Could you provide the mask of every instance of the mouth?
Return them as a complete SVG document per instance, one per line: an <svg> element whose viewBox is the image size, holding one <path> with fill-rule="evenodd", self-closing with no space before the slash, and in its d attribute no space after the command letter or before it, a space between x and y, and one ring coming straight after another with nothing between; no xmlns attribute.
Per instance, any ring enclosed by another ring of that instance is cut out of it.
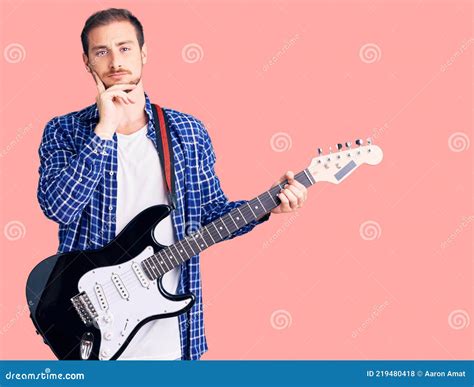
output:
<svg viewBox="0 0 474 387"><path fill-rule="evenodd" d="M127 74L128 73L122 72L118 73L115 73L108 76L114 78L119 78Z"/></svg>

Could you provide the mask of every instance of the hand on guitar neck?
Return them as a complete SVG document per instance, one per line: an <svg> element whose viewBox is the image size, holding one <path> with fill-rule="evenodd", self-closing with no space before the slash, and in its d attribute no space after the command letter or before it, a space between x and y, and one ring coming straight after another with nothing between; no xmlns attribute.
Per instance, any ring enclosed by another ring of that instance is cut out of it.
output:
<svg viewBox="0 0 474 387"><path fill-rule="evenodd" d="M302 206L307 199L307 188L302 184L295 179L295 174L291 171L287 171L281 178L272 185L272 188L286 181L287 182L280 191L277 195L281 202L278 206L271 210L271 213L276 214L286 213L294 211Z"/></svg>

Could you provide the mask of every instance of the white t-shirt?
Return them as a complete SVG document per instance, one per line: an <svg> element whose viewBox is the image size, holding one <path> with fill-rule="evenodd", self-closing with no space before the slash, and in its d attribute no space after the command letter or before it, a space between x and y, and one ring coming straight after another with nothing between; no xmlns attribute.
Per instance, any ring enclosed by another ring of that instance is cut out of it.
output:
<svg viewBox="0 0 474 387"><path fill-rule="evenodd" d="M148 124L139 130L129 135L117 133L118 145L117 196L116 223L116 236L140 211L157 204L169 204L162 167L157 150L150 139L146 136ZM181 358L180 334L178 316L169 318L153 320L142 326L119 358L119 360L175 360ZM171 216L164 218L156 227L154 233L156 240L163 245L170 245L176 241ZM176 294L181 269L177 267L163 275L163 286L169 293Z"/></svg>

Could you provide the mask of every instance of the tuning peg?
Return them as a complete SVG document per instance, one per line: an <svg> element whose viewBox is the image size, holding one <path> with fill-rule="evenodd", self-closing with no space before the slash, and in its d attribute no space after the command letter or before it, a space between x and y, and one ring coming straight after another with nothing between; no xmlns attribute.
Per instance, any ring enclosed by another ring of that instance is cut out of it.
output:
<svg viewBox="0 0 474 387"><path fill-rule="evenodd" d="M348 149L352 149L351 148L352 143L350 142L346 142L345 144Z"/></svg>
<svg viewBox="0 0 474 387"><path fill-rule="evenodd" d="M322 149L323 148L317 148L318 154L320 156L321 156L323 152Z"/></svg>
<svg viewBox="0 0 474 387"><path fill-rule="evenodd" d="M354 142L359 146L361 146L363 144L363 140L362 139L358 139Z"/></svg>
<svg viewBox="0 0 474 387"><path fill-rule="evenodd" d="M339 143L338 142L337 147L338 151L340 151L343 147L343 145Z"/></svg>
<svg viewBox="0 0 474 387"><path fill-rule="evenodd" d="M368 138L367 140L368 146L369 144L368 152L372 152L371 151L370 145L372 145L372 141L371 138Z"/></svg>

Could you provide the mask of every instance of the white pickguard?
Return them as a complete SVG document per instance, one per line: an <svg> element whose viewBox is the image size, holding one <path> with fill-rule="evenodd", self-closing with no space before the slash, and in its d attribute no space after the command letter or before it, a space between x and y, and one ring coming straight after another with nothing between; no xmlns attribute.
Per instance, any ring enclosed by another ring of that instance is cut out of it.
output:
<svg viewBox="0 0 474 387"><path fill-rule="evenodd" d="M122 264L95 269L84 274L79 281L78 288L80 292L86 292L97 313L94 324L101 332L101 339L99 360L109 360L122 346L132 331L140 322L153 315L173 313L183 309L191 302L191 298L180 301L167 300L160 292L157 286L157 280L149 281L143 272L142 278L137 267L141 269L140 262L154 254L153 247L149 246L137 256L131 260ZM132 267L135 262L135 269Z"/></svg>

